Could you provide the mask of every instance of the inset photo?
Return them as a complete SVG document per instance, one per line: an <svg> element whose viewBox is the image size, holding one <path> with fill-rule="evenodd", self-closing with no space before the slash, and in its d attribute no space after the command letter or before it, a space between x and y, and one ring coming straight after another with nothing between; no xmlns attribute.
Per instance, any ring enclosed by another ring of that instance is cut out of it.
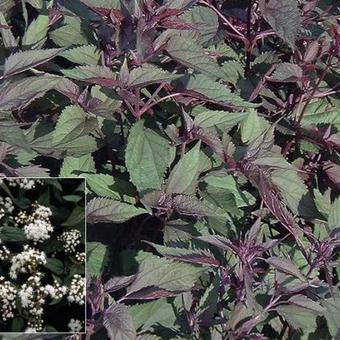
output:
<svg viewBox="0 0 340 340"><path fill-rule="evenodd" d="M85 239L85 179L79 178L0 178L0 332L31 333L78 333L85 332Z"/></svg>

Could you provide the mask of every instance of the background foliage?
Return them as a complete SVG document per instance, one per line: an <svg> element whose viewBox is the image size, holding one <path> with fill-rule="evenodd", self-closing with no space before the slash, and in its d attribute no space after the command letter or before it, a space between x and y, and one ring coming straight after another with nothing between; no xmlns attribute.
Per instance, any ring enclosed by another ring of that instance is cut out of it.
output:
<svg viewBox="0 0 340 340"><path fill-rule="evenodd" d="M260 0L256 1L162 0L75 0L71 1L9 0L1 3L0 28L2 39L1 57L3 61L0 106L1 169L5 175L25 175L48 174L56 176L85 176L89 187L88 214L88 262L90 275L88 279L88 337L119 339L289 339L329 339L339 337L339 270L337 248L339 244L339 59L340 39L339 10L335 1Z"/></svg>

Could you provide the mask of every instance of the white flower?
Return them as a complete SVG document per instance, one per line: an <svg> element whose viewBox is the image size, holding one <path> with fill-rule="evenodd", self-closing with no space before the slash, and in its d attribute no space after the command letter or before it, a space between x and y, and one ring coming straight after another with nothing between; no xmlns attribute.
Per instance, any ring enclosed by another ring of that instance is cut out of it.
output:
<svg viewBox="0 0 340 340"><path fill-rule="evenodd" d="M75 229L71 229L70 231L66 231L62 233L62 235L58 237L58 240L62 242L64 247L65 252L70 253L74 253L76 250L76 246L81 243L80 242L81 237L81 233L79 230Z"/></svg>
<svg viewBox="0 0 340 340"><path fill-rule="evenodd" d="M1 318L4 322L5 321L10 318L13 318L14 316L13 310L16 308L16 301L17 291L14 285L9 281L5 281L3 275L0 279L0 320Z"/></svg>
<svg viewBox="0 0 340 340"><path fill-rule="evenodd" d="M52 233L54 229L52 225L47 221L38 219L33 222L29 224L24 226L24 231L27 239L33 240L35 242L42 242L50 238L50 233Z"/></svg>
<svg viewBox="0 0 340 340"><path fill-rule="evenodd" d="M69 302L74 303L81 305L85 305L85 278L79 275L80 274L75 274L72 279L71 282L67 299Z"/></svg>
<svg viewBox="0 0 340 340"><path fill-rule="evenodd" d="M35 328L31 328L30 327L26 328L27 329L23 332L26 333L36 333L37 331Z"/></svg>
<svg viewBox="0 0 340 340"><path fill-rule="evenodd" d="M7 179L8 183L9 186L14 187L18 186L23 189L28 190L35 188L36 184L40 184L43 183L39 180L33 180L25 178L13 178L15 179L10 178L12 179Z"/></svg>
<svg viewBox="0 0 340 340"><path fill-rule="evenodd" d="M46 254L42 251L37 250L26 245L25 245L23 251L14 256L11 261L11 265L9 275L13 279L17 279L18 273L22 273L33 272L39 265L46 264L47 260L46 259Z"/></svg>
<svg viewBox="0 0 340 340"><path fill-rule="evenodd" d="M71 318L69 324L68 322L68 326L70 330L70 331L76 333L81 331L83 327L83 322L79 320Z"/></svg>

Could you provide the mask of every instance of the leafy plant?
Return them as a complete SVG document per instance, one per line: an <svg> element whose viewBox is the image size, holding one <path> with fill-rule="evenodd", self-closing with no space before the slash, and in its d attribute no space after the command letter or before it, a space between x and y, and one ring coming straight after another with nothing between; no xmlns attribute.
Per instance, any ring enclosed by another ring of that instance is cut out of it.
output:
<svg viewBox="0 0 340 340"><path fill-rule="evenodd" d="M1 221L0 236L0 297L1 307L0 332L8 332L79 332L84 330L85 320L85 275L84 220L85 216L84 197L84 180L78 179L41 179L13 178L0 180L0 217Z"/></svg>
<svg viewBox="0 0 340 340"><path fill-rule="evenodd" d="M3 68L0 89L0 108L1 172L7 176L86 176L88 189L87 217L88 265L87 289L88 311L87 338L134 339L301 339L312 338L329 339L338 337L339 263L339 61L340 43L339 10L334 2L326 0L246 0L242 1L200 0L84 0L62 1L10 0L0 5Z"/></svg>

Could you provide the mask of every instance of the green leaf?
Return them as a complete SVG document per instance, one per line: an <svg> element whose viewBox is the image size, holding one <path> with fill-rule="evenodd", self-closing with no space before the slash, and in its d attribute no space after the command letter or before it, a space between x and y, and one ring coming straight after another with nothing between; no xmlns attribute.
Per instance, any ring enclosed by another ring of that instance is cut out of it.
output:
<svg viewBox="0 0 340 340"><path fill-rule="evenodd" d="M60 56L61 56L76 64L85 65L98 65L99 62L101 57L101 51L94 45L83 45L81 46L69 49L61 53Z"/></svg>
<svg viewBox="0 0 340 340"><path fill-rule="evenodd" d="M331 208L329 212L328 221L328 225L331 231L332 230L336 228L340 228L340 197L339 197L335 199L331 206Z"/></svg>
<svg viewBox="0 0 340 340"><path fill-rule="evenodd" d="M315 330L317 325L316 320L317 315L309 310L309 309L293 305L280 305L274 309L287 321L289 325L295 329L299 329L306 333L311 332Z"/></svg>
<svg viewBox="0 0 340 340"><path fill-rule="evenodd" d="M289 63L283 63L278 65L278 66L273 73L270 78L270 80L272 80L280 82L293 82L295 83L301 79L303 75L303 71L301 67L295 64Z"/></svg>
<svg viewBox="0 0 340 340"><path fill-rule="evenodd" d="M23 318L18 316L17 316L13 318L11 325L11 331L13 332L18 332L16 333L23 332L25 323Z"/></svg>
<svg viewBox="0 0 340 340"><path fill-rule="evenodd" d="M60 275L62 274L64 270L64 266L63 262L58 259L54 258L48 258L46 264L44 264L44 267L48 269L54 273L58 275Z"/></svg>
<svg viewBox="0 0 340 340"><path fill-rule="evenodd" d="M110 223L112 222L117 223L121 223L126 221L136 216L147 213L145 209L136 207L132 205L125 203L106 198L93 198L87 205L87 222L91 224L102 222L103 223Z"/></svg>
<svg viewBox="0 0 340 340"><path fill-rule="evenodd" d="M80 106L72 105L66 107L62 112L59 118L55 129L53 133L53 144L64 144L73 141L82 136L89 134L97 125L97 119L88 115Z"/></svg>
<svg viewBox="0 0 340 340"><path fill-rule="evenodd" d="M9 48L13 48L17 46L17 43L15 38L10 28L9 27L7 28L0 27L1 37L2 35L2 41L4 45L4 47ZM4 26L4 27L8 26L6 19L3 13L0 11L0 25ZM1 10L1 6L0 9Z"/></svg>
<svg viewBox="0 0 340 340"><path fill-rule="evenodd" d="M226 85L224 85L204 75L198 75L192 74L189 78L185 85L186 90L194 91L213 101L218 102L227 103L235 107L254 107L258 105L246 102L240 97L236 94L231 92Z"/></svg>
<svg viewBox="0 0 340 340"><path fill-rule="evenodd" d="M128 81L127 86L132 87L144 87L154 83L167 82L180 78L183 75L173 74L153 65L149 64L143 64L141 67L135 68L130 72Z"/></svg>
<svg viewBox="0 0 340 340"><path fill-rule="evenodd" d="M283 1L279 0L269 0L268 2L265 0L261 0L259 3L262 14L265 19L271 26L279 36L293 48L295 48L295 43L297 38L301 23L301 19L299 11L298 4L297 0L287 0Z"/></svg>
<svg viewBox="0 0 340 340"><path fill-rule="evenodd" d="M307 194L307 188L303 181L296 171L284 169L279 169L281 170L276 170L272 172L271 178L273 183L278 187L281 193L283 199L285 203L295 214L302 213L301 201L303 197Z"/></svg>
<svg viewBox="0 0 340 340"><path fill-rule="evenodd" d="M118 0L80 0L84 3L89 6L94 7L110 9L120 9L120 1Z"/></svg>
<svg viewBox="0 0 340 340"><path fill-rule="evenodd" d="M166 193L182 193L189 194L194 193L197 185L197 182L200 171L200 150L201 142L199 141L195 146L180 159L171 172L166 185Z"/></svg>
<svg viewBox="0 0 340 340"><path fill-rule="evenodd" d="M185 11L184 14L180 16L181 20L190 24L198 31L200 35L199 39L199 43L205 46L209 44L209 43L216 35L218 31L219 25L218 17L216 13L211 9L206 7L200 6L194 6L191 10Z"/></svg>
<svg viewBox="0 0 340 340"><path fill-rule="evenodd" d="M8 77L20 73L35 67L48 61L57 56L61 49L48 49L44 50L37 50L18 52L9 56L5 61L3 77Z"/></svg>
<svg viewBox="0 0 340 340"><path fill-rule="evenodd" d="M213 79L221 78L221 70L215 60L206 54L199 44L193 38L192 34L178 33L171 36L168 42L166 49L170 56L179 63L183 65L193 69Z"/></svg>
<svg viewBox="0 0 340 340"><path fill-rule="evenodd" d="M177 318L176 313L173 307L172 303L168 302L166 298L162 298L153 301L141 304L137 304L130 306L129 310L132 317L134 321L135 328L140 329L144 331L157 329L157 326L161 324L163 327L167 327L171 328L175 326L175 322Z"/></svg>
<svg viewBox="0 0 340 340"><path fill-rule="evenodd" d="M27 77L17 81L11 83L1 87L0 92L0 110L15 110L26 106L36 99L43 96L46 92L54 88L60 80L60 78L56 76L40 76L36 77Z"/></svg>
<svg viewBox="0 0 340 340"><path fill-rule="evenodd" d="M89 38L91 34L90 30L79 17L75 16L65 15L63 23L64 25L50 32L49 31L49 36L53 42L57 45L61 47L68 47L74 45L84 45L89 44Z"/></svg>
<svg viewBox="0 0 340 340"><path fill-rule="evenodd" d="M86 264L86 269L89 274L93 276L99 277L108 263L109 258L108 257L108 251L107 246L103 245L102 243L96 242L87 242L86 245L87 246L87 250L86 257L87 257Z"/></svg>
<svg viewBox="0 0 340 340"><path fill-rule="evenodd" d="M332 297L321 301L321 305L326 309L324 315L327 321L328 328L331 335L335 338L339 334L340 326L340 297Z"/></svg>
<svg viewBox="0 0 340 340"><path fill-rule="evenodd" d="M23 229L17 228L15 227L5 226L1 228L0 234L0 238L4 241L10 242L25 241L27 240L24 232Z"/></svg>
<svg viewBox="0 0 340 340"><path fill-rule="evenodd" d="M80 80L89 81L98 79L103 80L114 81L116 78L116 76L108 67L104 66L93 65L90 65L86 66L78 66L72 69L68 69L62 70L65 76L66 76L73 79Z"/></svg>
<svg viewBox="0 0 340 340"><path fill-rule="evenodd" d="M240 127L241 136L242 140L244 143L248 143L252 141L261 135L270 126L266 119L263 119L265 118L259 116L256 110L249 110L248 116L241 122Z"/></svg>
<svg viewBox="0 0 340 340"><path fill-rule="evenodd" d="M163 183L163 179L165 172L172 160L172 148L167 140L152 130L144 127L144 121L140 120L134 124L130 131L125 157L126 159L126 164L132 182L140 192L152 189L160 189Z"/></svg>
<svg viewBox="0 0 340 340"><path fill-rule="evenodd" d="M38 15L38 17L30 23L22 39L22 46L25 47L30 47L31 49L35 49L43 47L47 39L47 35L49 28L50 22L49 24L49 19L48 15Z"/></svg>
<svg viewBox="0 0 340 340"><path fill-rule="evenodd" d="M112 304L105 310L102 322L107 331L108 336L110 340L127 340L136 339L137 337L136 331L133 322L133 320L129 312L128 307L122 304Z"/></svg>
<svg viewBox="0 0 340 340"><path fill-rule="evenodd" d="M116 183L115 178L112 176L104 174L87 174L85 175L87 182L87 184L93 192L99 196L102 196L110 198L117 200L120 200L120 196L118 192L117 192L112 189Z"/></svg>
<svg viewBox="0 0 340 340"><path fill-rule="evenodd" d="M68 157L64 158L63 164L60 170L59 176L62 177L71 177L75 175L79 175L84 172L89 172L93 173L96 171L95 168L95 164L91 155L89 153L88 155L84 155L80 157Z"/></svg>
<svg viewBox="0 0 340 340"><path fill-rule="evenodd" d="M7 121L5 122L0 122L0 140L12 145L18 146L22 148L28 152L33 152L30 148L27 140L22 129L18 126L14 125L15 123L11 121Z"/></svg>
<svg viewBox="0 0 340 340"><path fill-rule="evenodd" d="M298 278L302 281L306 281L306 279L302 274L298 267L292 262L290 260L277 257L270 257L266 259L267 263L273 266L278 270L287 274L293 275L294 276Z"/></svg>
<svg viewBox="0 0 340 340"><path fill-rule="evenodd" d="M195 116L194 123L197 127L198 126L205 128L209 128L216 127L221 131L230 130L248 116L248 112L234 112L220 111L206 110Z"/></svg>
<svg viewBox="0 0 340 340"><path fill-rule="evenodd" d="M135 281L127 288L127 296L137 292L145 288L154 286L158 288L163 289L177 293L190 290L204 270L202 267L196 266L190 264L174 261L149 254L145 259L141 261Z"/></svg>

